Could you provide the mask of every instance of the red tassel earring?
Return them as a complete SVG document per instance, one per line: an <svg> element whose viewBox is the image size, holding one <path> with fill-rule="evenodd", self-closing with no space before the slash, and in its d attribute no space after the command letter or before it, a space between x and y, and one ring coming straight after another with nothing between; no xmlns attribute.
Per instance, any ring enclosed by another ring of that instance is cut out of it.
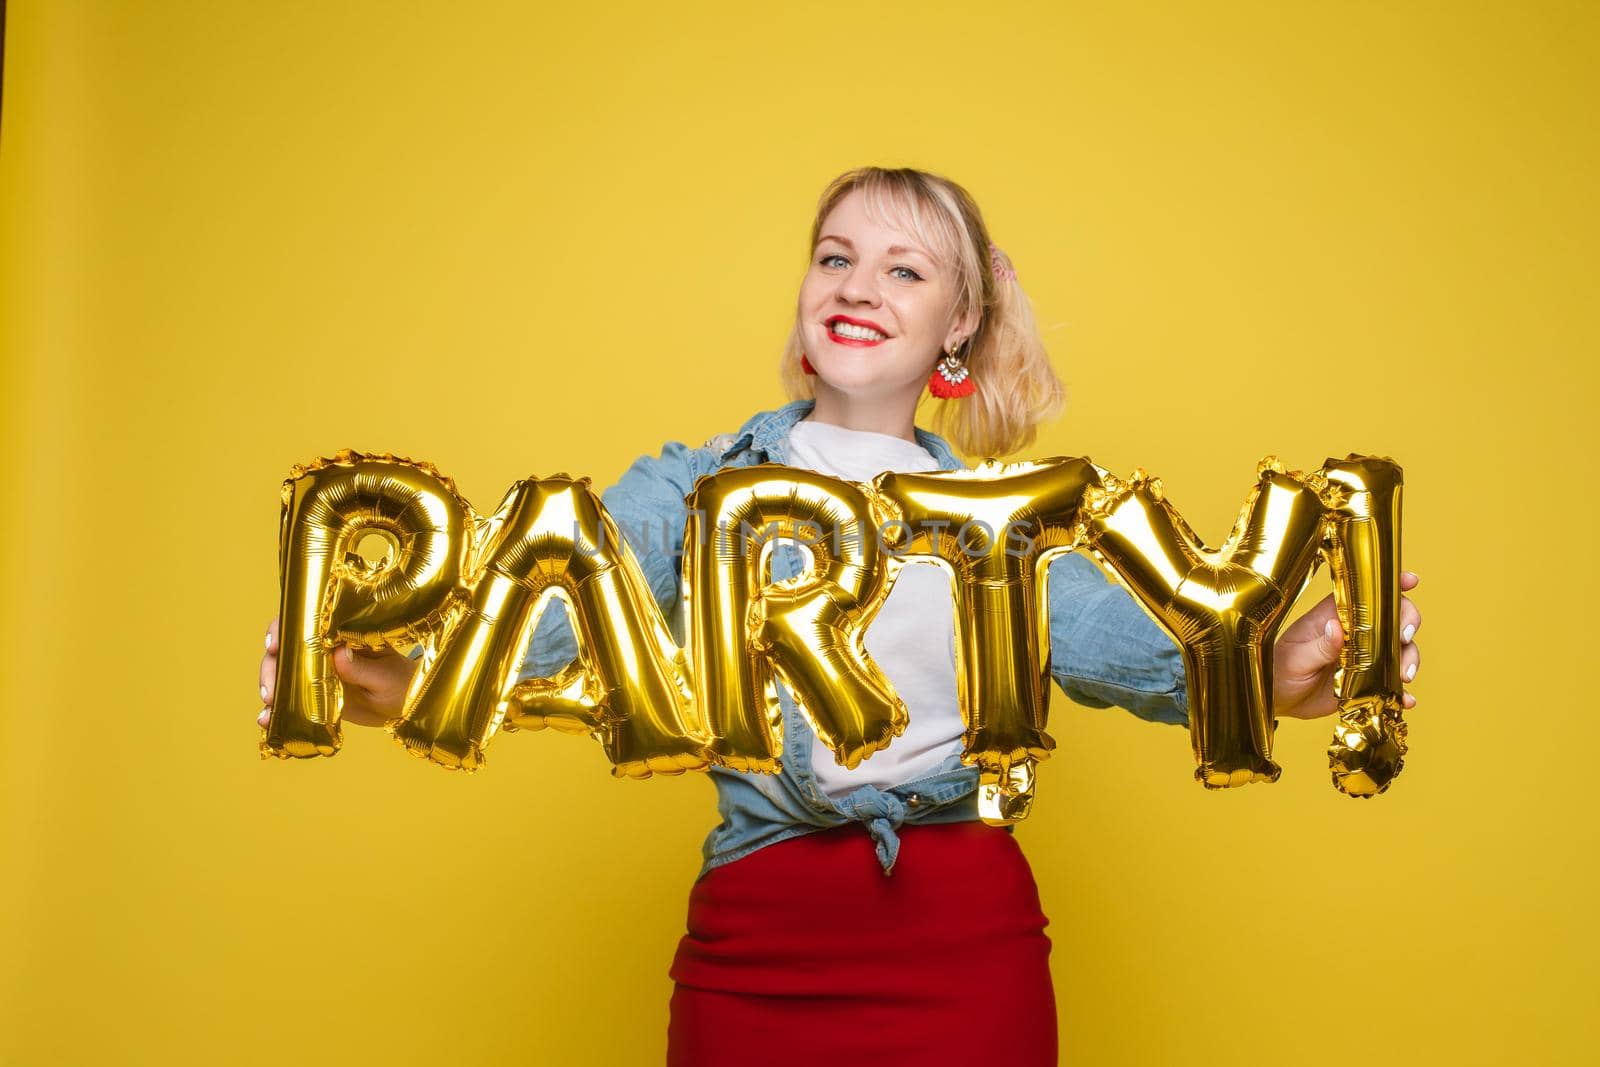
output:
<svg viewBox="0 0 1600 1067"><path fill-rule="evenodd" d="M951 352L942 356L929 377L929 392L937 398L950 399L965 397L975 392L976 387L965 364L965 357L956 355L962 347L958 344Z"/></svg>
<svg viewBox="0 0 1600 1067"><path fill-rule="evenodd" d="M809 375L815 375L817 373L805 354L803 352L800 359L800 365L804 374Z"/></svg>

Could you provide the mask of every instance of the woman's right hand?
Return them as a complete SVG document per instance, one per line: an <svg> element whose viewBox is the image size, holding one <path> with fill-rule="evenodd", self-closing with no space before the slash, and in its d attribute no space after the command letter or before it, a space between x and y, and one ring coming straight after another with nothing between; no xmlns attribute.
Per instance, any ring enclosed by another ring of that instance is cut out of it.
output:
<svg viewBox="0 0 1600 1067"><path fill-rule="evenodd" d="M333 668L343 687L343 707L340 721L365 726L380 726L401 716L405 695L418 663L391 649L375 652L363 651L353 652L348 646L340 645L334 648L332 655ZM260 695L263 706L256 722L264 728L268 723L273 699L277 664L279 620L274 618L268 627L260 670Z"/></svg>

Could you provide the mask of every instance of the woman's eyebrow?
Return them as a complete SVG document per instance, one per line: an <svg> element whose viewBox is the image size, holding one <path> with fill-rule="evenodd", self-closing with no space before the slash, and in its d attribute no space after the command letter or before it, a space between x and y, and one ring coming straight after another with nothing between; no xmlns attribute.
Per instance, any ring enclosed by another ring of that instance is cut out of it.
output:
<svg viewBox="0 0 1600 1067"><path fill-rule="evenodd" d="M931 260L931 256L920 248L913 246L895 245L890 247L885 251L890 255L916 254ZM823 235L818 238L818 244L830 240L837 242L853 250L854 246L852 242L846 238L835 235Z"/></svg>

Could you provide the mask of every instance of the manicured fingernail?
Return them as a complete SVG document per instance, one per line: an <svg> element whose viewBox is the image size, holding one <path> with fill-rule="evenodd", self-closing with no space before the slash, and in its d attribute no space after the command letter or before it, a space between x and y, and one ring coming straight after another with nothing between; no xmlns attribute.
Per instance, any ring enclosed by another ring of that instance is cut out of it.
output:
<svg viewBox="0 0 1600 1067"><path fill-rule="evenodd" d="M260 687L260 697L263 702L267 702L268 693L267 688L263 683Z"/></svg>
<svg viewBox="0 0 1600 1067"><path fill-rule="evenodd" d="M1413 663L1406 668L1405 677L1408 682L1414 679L1417 669L1417 664Z"/></svg>
<svg viewBox="0 0 1600 1067"><path fill-rule="evenodd" d="M1411 624L1407 624L1403 629L1401 633L1402 638L1405 643L1410 643L1415 632L1415 626Z"/></svg>
<svg viewBox="0 0 1600 1067"><path fill-rule="evenodd" d="M272 635L269 629L265 636L264 643L264 647L269 651L272 645Z"/></svg>
<svg viewBox="0 0 1600 1067"><path fill-rule="evenodd" d="M1335 629L1335 622L1332 618L1325 622L1324 631L1324 635L1330 638L1334 635Z"/></svg>
<svg viewBox="0 0 1600 1067"><path fill-rule="evenodd" d="M258 725L264 727L268 724L270 717L270 709L264 707L258 715L257 721Z"/></svg>

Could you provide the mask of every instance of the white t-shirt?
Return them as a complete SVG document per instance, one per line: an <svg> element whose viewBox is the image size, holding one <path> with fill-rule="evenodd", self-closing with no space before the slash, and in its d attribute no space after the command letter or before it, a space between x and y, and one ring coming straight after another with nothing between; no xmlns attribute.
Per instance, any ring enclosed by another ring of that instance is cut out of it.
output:
<svg viewBox="0 0 1600 1067"><path fill-rule="evenodd" d="M812 766L820 788L831 797L841 797L866 784L884 789L928 774L950 754L961 752L963 728L956 691L953 603L948 573L934 563L911 563L902 568L883 607L864 632L864 646L907 706L910 721L904 733L850 771L842 767L817 737L812 737ZM789 465L846 480L868 483L882 471L915 472L939 470L938 461L920 445L894 436L803 420L793 426L788 437Z"/></svg>

